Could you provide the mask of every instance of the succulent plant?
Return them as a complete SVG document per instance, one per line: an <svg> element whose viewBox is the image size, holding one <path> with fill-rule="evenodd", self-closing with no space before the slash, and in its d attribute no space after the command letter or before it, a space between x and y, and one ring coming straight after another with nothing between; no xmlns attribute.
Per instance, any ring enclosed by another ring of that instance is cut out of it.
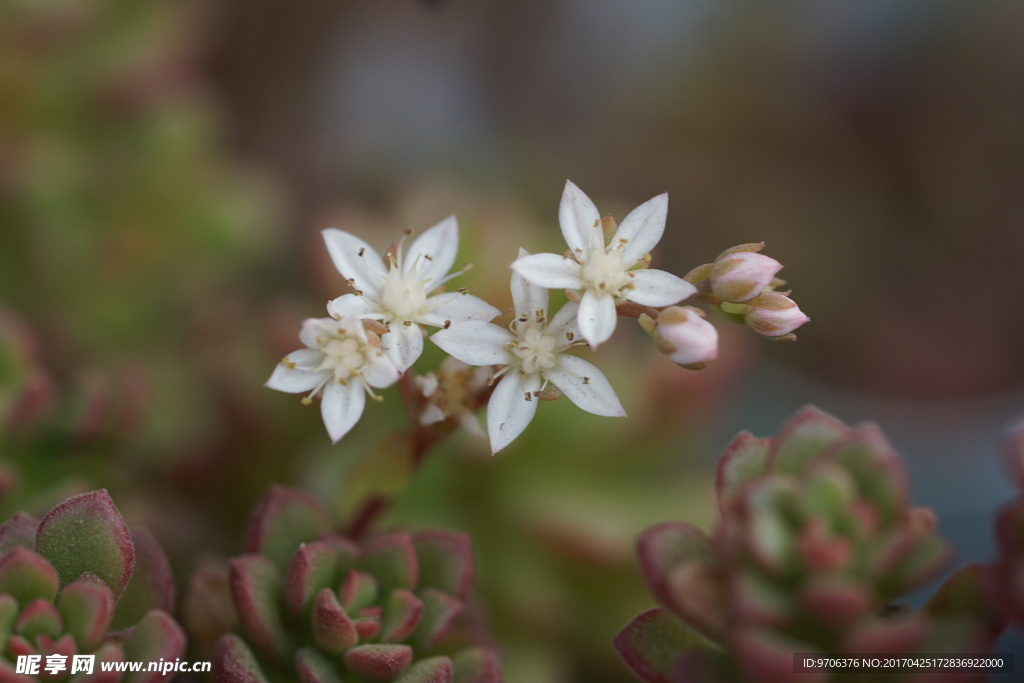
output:
<svg viewBox="0 0 1024 683"><path fill-rule="evenodd" d="M213 680L225 682L283 680L353 683L368 681L399 681L403 683L495 683L501 680L500 665L494 652L479 639L457 627L472 585L473 567L468 536L446 531L394 532L360 544L332 532L330 516L316 500L299 490L274 486L253 510L245 538L246 553L229 561L228 585L238 630L221 636L213 652ZM217 583L208 570L198 581L212 598ZM193 591L188 602L215 604L200 591Z"/></svg>
<svg viewBox="0 0 1024 683"><path fill-rule="evenodd" d="M809 406L796 414L773 440L741 432L729 445L719 463L716 481L720 518L710 536L683 522L666 522L648 529L637 539L638 554L645 581L662 607L640 615L616 637L615 644L628 667L644 681L662 683L678 681L798 681L861 680L856 676L878 676L878 671L795 672L794 655L946 652L951 653L984 652L1001 625L989 613L983 601L985 568L969 567L954 575L923 610L915 613L892 602L937 575L950 554L946 543L937 535L932 511L909 504L903 464L874 425L848 426ZM891 680L923 673L890 671Z"/></svg>
<svg viewBox="0 0 1024 683"><path fill-rule="evenodd" d="M35 680L30 676L15 672L18 655L61 655L67 658L64 670L46 678L59 681L69 676L72 655L93 654L98 661L142 661L173 660L184 652L185 634L168 612L174 601L173 583L167 561L156 541L144 531L131 532L105 489L71 497L50 510L41 520L19 512L0 526L0 680ZM157 681L167 677L157 672L103 672L103 681ZM95 675L100 675L100 666L94 666Z"/></svg>

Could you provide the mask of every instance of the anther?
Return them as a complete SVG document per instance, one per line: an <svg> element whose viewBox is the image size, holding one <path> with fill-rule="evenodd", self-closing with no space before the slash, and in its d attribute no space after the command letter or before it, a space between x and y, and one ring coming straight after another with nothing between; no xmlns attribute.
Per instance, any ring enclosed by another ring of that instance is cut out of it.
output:
<svg viewBox="0 0 1024 683"><path fill-rule="evenodd" d="M445 320L443 325L443 329L448 330L451 325L451 320Z"/></svg>
<svg viewBox="0 0 1024 683"><path fill-rule="evenodd" d="M361 247L358 252L358 256L361 257L364 255L365 251L365 247Z"/></svg>

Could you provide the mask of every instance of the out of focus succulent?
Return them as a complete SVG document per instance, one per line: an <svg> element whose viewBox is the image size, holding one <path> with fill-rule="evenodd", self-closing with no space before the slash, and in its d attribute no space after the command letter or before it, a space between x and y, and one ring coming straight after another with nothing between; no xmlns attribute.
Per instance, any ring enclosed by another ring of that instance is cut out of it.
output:
<svg viewBox="0 0 1024 683"><path fill-rule="evenodd" d="M1020 423L1010 434L1006 442L1007 463L1012 479L1023 492L1003 508L998 514L995 521L995 533L998 546L998 555L989 578L988 595L993 608L1019 626L1024 626L1024 423Z"/></svg>
<svg viewBox="0 0 1024 683"><path fill-rule="evenodd" d="M166 612L174 604L173 584L167 560L154 540L144 532L132 533L104 489L69 498L49 511L40 521L20 512L0 526L0 680L36 680L31 676L15 674L15 662L19 656L38 656L42 662L37 674L51 661L58 668L49 679L59 681L70 676L73 655L94 655L98 661L142 661L173 660L184 652L184 632ZM106 681L155 681L167 678L158 672L104 673ZM94 672L101 671L94 660Z"/></svg>
<svg viewBox="0 0 1024 683"><path fill-rule="evenodd" d="M219 681L299 680L305 682L400 681L404 683L490 683L502 680L497 657L463 617L474 574L468 536L438 530L390 534L360 544L332 532L329 515L319 503L300 490L273 487L254 509L245 538L246 553L229 561L228 585L238 630L221 636L213 652L213 679ZM194 583L188 603L211 602L217 589L207 574L199 584ZM203 626L203 610L196 610L189 630Z"/></svg>
<svg viewBox="0 0 1024 683"><path fill-rule="evenodd" d="M744 431L730 443L719 463L717 479L720 519L710 536L683 522L662 523L647 530L638 538L638 554L647 585L663 607L640 615L617 636L615 644L626 663L642 680L659 683L689 680L811 681L850 680L825 671L795 672L794 654L857 653L984 652L998 628L981 600L984 570L970 567L953 576L922 612L915 613L892 602L936 575L950 555L947 545L936 533L932 511L909 504L904 470L897 456L874 425L849 427L813 408L805 408L790 420L775 439L757 438Z"/></svg>

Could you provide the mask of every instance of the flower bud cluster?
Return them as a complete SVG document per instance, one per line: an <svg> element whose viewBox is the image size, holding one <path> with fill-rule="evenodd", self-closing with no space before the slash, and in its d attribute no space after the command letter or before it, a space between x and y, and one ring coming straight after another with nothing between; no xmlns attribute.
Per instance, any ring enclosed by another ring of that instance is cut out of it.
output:
<svg viewBox="0 0 1024 683"><path fill-rule="evenodd" d="M784 267L778 261L759 253L764 243L742 244L726 250L712 263L697 267L685 277L696 285L703 299L729 321L745 324L757 333L772 340L795 340L794 330L810 320L789 296L789 292L775 291L786 283L775 276Z"/></svg>

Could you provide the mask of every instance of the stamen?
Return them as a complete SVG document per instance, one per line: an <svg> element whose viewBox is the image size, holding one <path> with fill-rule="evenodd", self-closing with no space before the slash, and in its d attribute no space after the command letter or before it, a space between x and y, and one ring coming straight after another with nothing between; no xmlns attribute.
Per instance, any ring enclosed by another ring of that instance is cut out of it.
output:
<svg viewBox="0 0 1024 683"><path fill-rule="evenodd" d="M361 257L364 255L365 251L365 247L361 247L358 252L358 256Z"/></svg>

